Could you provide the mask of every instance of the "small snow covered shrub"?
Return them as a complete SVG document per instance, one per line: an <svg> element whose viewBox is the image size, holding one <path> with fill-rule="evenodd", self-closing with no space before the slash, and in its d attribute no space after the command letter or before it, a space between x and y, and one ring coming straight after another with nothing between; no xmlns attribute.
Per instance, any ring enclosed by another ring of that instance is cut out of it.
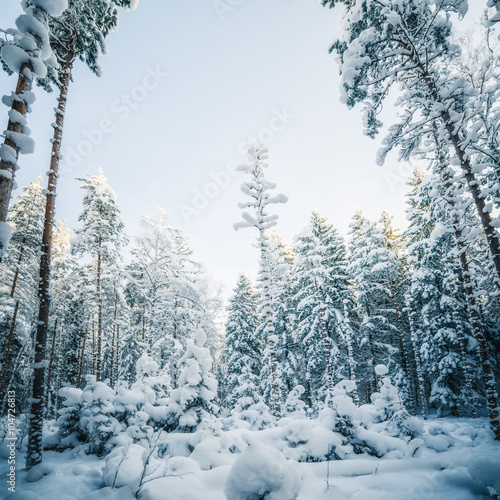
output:
<svg viewBox="0 0 500 500"><path fill-rule="evenodd" d="M299 462L319 462L338 457L343 458L346 453L350 450L343 446L344 439L337 433L331 430L333 419L333 410L327 409L321 412L317 420L311 420L306 418L289 420L283 428L285 445L289 446L283 450L287 458L295 460Z"/></svg>
<svg viewBox="0 0 500 500"><path fill-rule="evenodd" d="M403 406L397 387L393 386L389 377L383 377L381 386L379 392L375 392L371 397L371 400L376 412L374 417L380 422L384 422L391 419L395 412L400 411L403 407ZM381 376L385 375L388 370L384 365L377 365L376 370L377 374Z"/></svg>
<svg viewBox="0 0 500 500"><path fill-rule="evenodd" d="M246 435L248 446L237 459L230 470L225 483L224 492L228 500L293 500L297 498L301 487L301 475L296 463L286 459L278 450L269 447Z"/></svg>
<svg viewBox="0 0 500 500"><path fill-rule="evenodd" d="M83 408L82 395L82 390L76 388L64 387L59 390L59 394L63 399L63 407L59 412L60 416L58 420L58 430L59 442L56 446L63 449L69 447L71 448L85 441L85 436L79 425L81 414Z"/></svg>
<svg viewBox="0 0 500 500"><path fill-rule="evenodd" d="M114 449L106 458L106 463L103 472L104 485L114 488L128 487L131 491L135 492L139 489L142 478L147 458L148 450L141 446L136 444L132 444L128 446L121 446Z"/></svg>
<svg viewBox="0 0 500 500"><path fill-rule="evenodd" d="M58 421L61 447L72 447L84 442L84 448L87 453L102 455L113 447L111 439L119 434L123 428L114 416L115 408L113 404L115 397L115 391L102 382L97 382L95 376L87 375L87 385L82 392L78 389L66 388L61 389L60 394L66 399L62 404L66 407L60 411L61 416Z"/></svg>
<svg viewBox="0 0 500 500"><path fill-rule="evenodd" d="M239 385L236 389L236 402L235 407L232 412L232 421L240 420L248 423L251 430L262 430L270 427L275 424L275 418L271 415L269 407L265 404L262 398L258 393L258 377L250 371L249 367L243 366L241 375L238 378Z"/></svg>
<svg viewBox="0 0 500 500"><path fill-rule="evenodd" d="M413 439L423 434L423 425L420 419L410 415L404 408L396 412L393 415L386 425L386 432L391 436L403 439Z"/></svg>
<svg viewBox="0 0 500 500"><path fill-rule="evenodd" d="M217 393L217 382L211 371L213 361L209 349L205 347L207 338L204 330L200 329L195 334L193 340L188 340L185 354L179 361L180 375L178 381L178 387L172 391L169 413L168 429L172 430L176 429L183 432L192 432L204 421L208 421L219 410L213 402Z"/></svg>
<svg viewBox="0 0 500 500"><path fill-rule="evenodd" d="M235 413L234 416L248 423L251 430L261 430L275 426L275 419L272 415L268 406L263 401L259 401L239 413Z"/></svg>
<svg viewBox="0 0 500 500"><path fill-rule="evenodd" d="M301 417L305 417L305 408L306 404L299 398L305 393L305 388L301 385L297 385L289 393L284 406L284 414L285 416L301 418Z"/></svg>
<svg viewBox="0 0 500 500"><path fill-rule="evenodd" d="M121 422L127 433L132 439L134 443L150 438L154 430L163 426L167 421L167 394L170 389L169 377L163 372L159 371L159 365L145 352L136 363L137 380L130 388L125 384L118 385L114 402L116 418Z"/></svg>
<svg viewBox="0 0 500 500"><path fill-rule="evenodd" d="M128 389L125 384L120 384L116 390L116 395L113 402L115 409L114 417L121 423L127 435L131 438L132 442L136 443L150 439L153 433L153 428L148 425L149 415L142 410L145 400L145 394L138 390Z"/></svg>
<svg viewBox="0 0 500 500"><path fill-rule="evenodd" d="M422 434L423 430L422 424L419 419L410 415L403 405L398 389L391 382L390 377L383 377L379 392L374 393L371 397L374 409L372 416L374 423L381 422L385 423L383 430L390 436L403 439L414 438ZM387 368L383 365L377 365L376 370L377 374L382 376L387 374Z"/></svg>

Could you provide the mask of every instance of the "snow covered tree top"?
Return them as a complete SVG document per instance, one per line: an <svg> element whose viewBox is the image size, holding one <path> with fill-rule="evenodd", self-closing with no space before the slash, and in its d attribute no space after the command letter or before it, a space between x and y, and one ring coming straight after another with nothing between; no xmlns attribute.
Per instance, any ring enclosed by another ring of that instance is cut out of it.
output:
<svg viewBox="0 0 500 500"><path fill-rule="evenodd" d="M252 145L249 149L249 156L250 164L246 165L240 165L237 169L252 176L250 180L242 184L241 191L250 198L250 201L238 204L239 208L243 209L254 208L254 214L244 211L242 214L243 221L234 224L235 230L247 227L255 227L261 231L269 229L276 225L278 216L268 214L267 205L273 204L286 203L288 198L282 194L271 196L270 191L274 189L276 185L268 181L265 177L264 171L268 166L268 149L261 145Z"/></svg>

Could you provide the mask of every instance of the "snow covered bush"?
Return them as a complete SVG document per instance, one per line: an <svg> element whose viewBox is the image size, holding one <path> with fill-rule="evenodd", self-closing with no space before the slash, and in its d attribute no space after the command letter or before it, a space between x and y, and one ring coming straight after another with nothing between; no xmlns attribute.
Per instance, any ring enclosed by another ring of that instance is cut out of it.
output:
<svg viewBox="0 0 500 500"><path fill-rule="evenodd" d="M136 388L128 389L125 384L120 384L116 389L116 397L114 398L115 416L117 420L121 423L126 433L131 439L135 443L143 441L147 442L151 437L154 429L148 425L149 415L143 410L146 398L145 394Z"/></svg>
<svg viewBox="0 0 500 500"><path fill-rule="evenodd" d="M287 458L295 460L299 462L320 462L336 458L343 458L351 449L344 446L344 440L342 436L332 430L332 423L335 418L327 418L332 416L332 409L327 409L322 412L319 418L314 420L308 419L282 419L279 424L283 425L284 441L284 447L283 452Z"/></svg>
<svg viewBox="0 0 500 500"><path fill-rule="evenodd" d="M110 441L122 431L122 427L114 415L115 411L114 403L116 392L103 382L97 382L95 376L87 375L87 386L82 390L71 388L64 388L60 390L61 396L67 399L62 404L66 407L60 411L61 416L58 422L59 427L60 447L73 447L81 443L86 453L93 454L100 456L110 450L115 445Z"/></svg>
<svg viewBox="0 0 500 500"><path fill-rule="evenodd" d="M297 498L300 490L302 477L296 463L286 459L278 450L265 445L249 436L245 436L248 446L237 459L233 465L227 477L224 490L227 500L292 500Z"/></svg>
<svg viewBox="0 0 500 500"><path fill-rule="evenodd" d="M194 336L193 340L188 340L185 354L179 361L179 372L178 387L172 391L169 409L169 417L168 428L186 432L192 432L204 421L209 421L218 410L214 402L217 392L217 382L211 371L213 361L208 348L204 347L207 339L204 329L198 329Z"/></svg>
<svg viewBox="0 0 500 500"><path fill-rule="evenodd" d="M234 397L236 403L230 420L234 423L239 420L248 423L248 428L252 430L261 430L275 425L275 418L271 415L269 407L264 403L263 399L259 394L258 387L259 383L258 378L246 365L242 367L242 372L238 377L238 385L235 389L236 393Z"/></svg>
<svg viewBox="0 0 500 500"><path fill-rule="evenodd" d="M239 413L235 411L234 417L248 423L250 430L262 430L271 427L275 425L276 420L271 413L269 407L261 400L260 400Z"/></svg>
<svg viewBox="0 0 500 500"><path fill-rule="evenodd" d="M103 472L103 476L104 484L109 487L116 488L128 487L134 494L139 488L143 474L148 452L144 447L136 444L130 444L132 445L117 447L106 457L106 463Z"/></svg>
<svg viewBox="0 0 500 500"><path fill-rule="evenodd" d="M305 393L305 388L301 385L296 385L290 392L285 402L284 411L284 415L290 417L301 418L305 417L305 408L306 404L299 398Z"/></svg>
<svg viewBox="0 0 500 500"><path fill-rule="evenodd" d="M59 442L55 442L56 447L61 449L68 448L72 448L85 441L85 437L79 426L80 417L83 409L82 394L82 390L76 388L66 387L60 389L59 394L63 399L63 407L59 412L60 416L58 420L58 432Z"/></svg>
<svg viewBox="0 0 500 500"><path fill-rule="evenodd" d="M148 439L154 429L162 427L167 421L168 412L167 408L168 400L167 395L170 390L170 379L164 370L159 370L159 366L147 353L143 353L136 364L137 380L129 389L125 383L117 386L115 404L117 419L123 423L127 433L137 442L141 439Z"/></svg>
<svg viewBox="0 0 500 500"><path fill-rule="evenodd" d="M379 365L375 368L378 376L383 376L379 392L374 393L371 397L372 403L371 414L372 422L377 423L384 422L383 430L389 435L403 439L415 437L422 434L422 424L419 419L410 415L403 405L398 389L391 382L390 377L384 377L387 373L387 368L383 365Z"/></svg>

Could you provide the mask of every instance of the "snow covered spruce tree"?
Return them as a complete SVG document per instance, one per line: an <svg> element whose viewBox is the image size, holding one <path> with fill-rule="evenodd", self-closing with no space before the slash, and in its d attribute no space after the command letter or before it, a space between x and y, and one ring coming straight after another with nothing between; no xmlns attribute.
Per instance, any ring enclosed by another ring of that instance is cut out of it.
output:
<svg viewBox="0 0 500 500"><path fill-rule="evenodd" d="M485 151L479 143L492 127L482 127L476 123L477 107L487 105L487 101L478 99L478 90L459 72L453 70L451 63L460 56L460 47L451 43L452 24L450 15L455 13L462 17L467 13L467 0L444 0L437 3L431 0L410 1L402 3L396 0L380 1L322 0L323 5L333 7L338 3L344 3L347 7L344 23L344 38L336 41L332 47L340 56L342 79L341 91L343 100L350 108L361 101L365 105L364 118L367 135L374 136L382 124L377 115L392 85L398 84L402 94L397 102L402 109L399 123L392 126L379 157L380 164L388 151L402 144L408 132L419 132L415 142L409 150L402 149L402 154L407 156L419 153L421 141L437 133L439 140L445 141L453 153L453 159L462 170L470 193L474 201L490 250L490 256L500 277L500 240L496 227L499 221L492 215L489 203L493 193L483 192L477 174L481 172ZM498 118L494 113L490 125L495 129Z"/></svg>
<svg viewBox="0 0 500 500"><path fill-rule="evenodd" d="M41 185L41 175L36 180L26 187L12 206L8 221L12 228L12 234L9 249L0 272L2 297L2 310L0 326L1 358L2 368L0 382L0 402L4 400L3 396L8 388L15 390L19 396L19 405L24 404L21 397L25 391L23 384L27 384L23 373L24 369L17 362L18 354L24 352L25 356L31 354L31 343L29 327L34 321L37 302L37 292L38 284L37 279L38 256L40 248L43 225L43 211L45 200Z"/></svg>
<svg viewBox="0 0 500 500"><path fill-rule="evenodd" d="M275 292L275 300L273 305L275 333L278 338L276 346L276 359L280 369L280 388L282 400L286 400L289 393L301 382L303 373L302 364L302 350L299 345L295 330L295 312L292 300L293 294L292 269L294 258L293 249L276 230L272 229L268 234L269 252L271 267L271 277ZM261 375L261 394L270 394L269 363L264 363ZM258 330L258 337L262 339L262 323Z"/></svg>
<svg viewBox="0 0 500 500"><path fill-rule="evenodd" d="M51 45L56 47L55 54L59 60L50 72L38 75L42 78L49 77L41 82L48 88L50 80L60 88L52 145L45 214L45 219L40 262L40 273L39 294L40 304L35 353L35 361L43 361L49 319L50 299L49 295L52 235L55 210L55 202L62 136L68 89L72 76L72 68L76 56L81 57L94 72L99 72L98 59L100 51L105 51L104 40L111 30L116 28L117 16L115 3L108 0L97 0L91 3L80 0L71 0L68 10L56 24L51 24L53 37L47 32L45 41L50 51ZM30 424L30 451L27 456L27 467L31 468L41 460L40 438L35 437L40 433L43 407L38 408L42 403L44 366L35 369L33 384L33 398L32 417ZM54 10L52 16L59 16L68 6L68 0L31 0L35 5L40 4ZM122 2L127 8L137 4L137 0L117 0L118 5ZM2 185L0 185L0 213L2 198ZM99 356L101 345L99 336ZM99 328L103 326L99 320ZM100 356L98 367L100 370Z"/></svg>
<svg viewBox="0 0 500 500"><path fill-rule="evenodd" d="M271 411L277 416L280 412L279 377L276 355L276 347L277 339L275 332L273 303L274 295L274 287L271 276L271 266L267 230L275 226L278 216L269 214L268 209L269 204L284 203L288 200L283 194L272 196L270 192L276 186L265 178L264 170L268 167L268 149L258 145L252 145L249 150L250 164L238 167L238 169L250 175L250 180L244 183L241 187L242 192L249 197L250 201L238 204L241 209L252 209L253 215L246 211L242 213L243 221L233 224L236 230L247 227L255 227L258 231L258 245L260 252L259 284L261 296L261 307L260 311L261 323L265 324L264 331L264 339L270 371L270 391L269 400Z"/></svg>
<svg viewBox="0 0 500 500"><path fill-rule="evenodd" d="M32 90L33 80L37 77L45 77L47 73L47 67L57 65L49 41L49 16L58 16L67 8L67 0L27 0L21 2L24 13L17 18L16 23L17 29L8 31L10 39L0 42L0 59L4 68L10 73L16 73L18 77L16 88L11 96L6 96L1 100L10 108L7 128L4 132L4 141L0 148L0 223L0 259L2 258L10 236L10 230L7 224L7 215L19 154L33 153L34 145L27 123L26 116L35 100Z"/></svg>
<svg viewBox="0 0 500 500"><path fill-rule="evenodd" d="M297 317L295 326L299 344L303 350L304 379L303 384L306 390L303 396L310 406L317 406L331 401L335 384L334 361L338 361L337 323L338 319L331 300L328 279L329 270L325 265L325 249L309 227L299 235L295 242L294 247L296 255L292 272L295 294L293 298Z"/></svg>
<svg viewBox="0 0 500 500"><path fill-rule="evenodd" d="M128 282L125 293L132 316L132 328L136 337L142 344L141 350L147 349L158 364L162 366L166 365L175 388L177 383L177 364L185 349L187 340L197 325L205 321L206 309L203 305L201 281L202 267L192 260L192 250L183 231L172 226L166 212L160 209L155 217L143 216L142 224L144 231L136 240L136 245L132 250L133 260L128 267ZM128 356L138 356L132 352L129 345Z"/></svg>
<svg viewBox="0 0 500 500"><path fill-rule="evenodd" d="M126 242L126 238L123 232L124 224L116 200L116 195L101 170L97 176L90 175L85 179L79 179L85 192L83 200L83 210L78 218L83 226L75 231L76 235L72 250L77 255L90 254L95 270L95 296L97 305L96 356L96 377L99 382L101 378L102 348L105 316L104 305L104 300L114 301L111 284L113 280L111 274L115 273L120 260L119 250Z"/></svg>
<svg viewBox="0 0 500 500"><path fill-rule="evenodd" d="M239 277L228 307L228 319L226 325L225 345L222 354L222 358L225 371L223 382L225 387L223 392L228 396L223 406L233 409L238 399L237 390L240 384L239 378L245 371L246 377L250 374L256 377L260 375L262 360L262 347L260 339L256 336L259 320L257 311L258 307L258 299L249 278L242 273Z"/></svg>
<svg viewBox="0 0 500 500"><path fill-rule="evenodd" d="M293 301L296 321L293 327L298 334L298 344L312 351L304 354L304 366L307 376L311 377L312 373L309 368L323 366L324 372L322 377L312 377L314 388L307 379L302 382L306 388L304 396L311 405L316 405L326 394L326 390L331 395L336 381L349 377L348 368L344 311L344 302L353 296L348 287L349 283L347 275L347 253L343 239L328 221L325 216L318 211L314 211L311 216L310 224L297 239L294 249L296 253L292 274L294 293ZM313 351L322 347L322 354L318 351L315 356Z"/></svg>
<svg viewBox="0 0 500 500"><path fill-rule="evenodd" d="M365 217L359 209L354 216L350 225L349 256L348 272L353 279L356 301L356 312L360 322L359 331L360 343L363 347L358 358L360 370L364 375L363 380L363 390L366 398L377 390L377 382L374 368L377 364L385 363L394 375L400 370L396 357L398 350L393 344L393 336L397 329L392 300L390 283L388 278L398 267L393 253L386 248L385 239L379 226Z"/></svg>
<svg viewBox="0 0 500 500"><path fill-rule="evenodd" d="M204 330L198 329L195 333L192 340L188 339L186 350L178 365L179 371L178 387L172 391L171 396L169 424L169 428L185 432L192 432L200 425L208 423L210 419L219 410L214 402L217 392L217 381L211 372L213 361L209 349L205 347L207 339Z"/></svg>
<svg viewBox="0 0 500 500"><path fill-rule="evenodd" d="M405 317L403 313L405 306L404 293L408 284L409 272L410 272L404 245L405 241L400 229L393 224L394 217L384 210L380 218L379 223L385 242L385 247L393 253L395 261L393 266L386 268L387 279L391 293L392 313L392 320L398 331L398 339L397 346L399 350L399 361L402 371L395 379L399 389L411 412L415 410L414 374L411 367L408 345L409 340L408 335L409 328Z"/></svg>
<svg viewBox="0 0 500 500"><path fill-rule="evenodd" d="M458 220L456 207L450 210L448 198L455 204L460 202L460 192L449 192L440 177L431 172L425 177L416 172L412 184L414 188L408 197L409 204L408 215L410 225L406 233L410 265L413 269L410 286L406 296L408 313L411 318L411 326L417 350L415 357L418 369L431 389L430 402L441 414L451 413L455 414L471 405L471 395L466 380L470 374L469 366L475 366L474 372L479 375L480 370L476 356L465 347L465 343L476 346L477 342L472 337L474 323L466 300L465 283L473 277L461 236L457 236L468 227ZM425 402L421 396L425 389L420 388L421 404ZM482 386L478 376L475 386ZM459 277L460 284L456 284L454 276ZM468 242L469 249L473 242ZM466 267L460 267L465 262ZM464 219L465 214L459 218Z"/></svg>

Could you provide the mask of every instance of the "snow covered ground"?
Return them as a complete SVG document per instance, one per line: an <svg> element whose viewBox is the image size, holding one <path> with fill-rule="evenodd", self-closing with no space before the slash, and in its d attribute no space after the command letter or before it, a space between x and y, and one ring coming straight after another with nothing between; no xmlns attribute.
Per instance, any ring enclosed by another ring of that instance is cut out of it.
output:
<svg viewBox="0 0 500 500"><path fill-rule="evenodd" d="M462 500L488 498L496 498L492 487L500 487L500 443L494 441L486 419L445 418L426 421L417 451L411 452L411 445L404 457L389 451L382 459L367 455L348 455L347 459L312 463L287 460L277 448L280 427L250 432L240 428L222 432L216 444L211 438L188 457L176 456L158 461L143 482L138 498L142 500L228 500L259 499L243 494L247 482L252 489L259 481L269 486L274 480L280 487L266 496L266 500L285 500L295 498L295 491L299 491L298 500L349 499L391 499ZM2 498L24 500L49 499L128 500L134 498L142 474L145 449L132 444L125 459L119 449L104 458L88 455L76 449L62 452L47 451L42 465L29 472L22 470L23 456L17 456L16 494L9 493L2 481ZM232 443L241 449L243 440L251 445L242 453L220 454L217 449ZM9 468L6 458L1 458L0 472L5 479ZM238 486L232 489L232 480ZM2 448L2 457L7 455Z"/></svg>

